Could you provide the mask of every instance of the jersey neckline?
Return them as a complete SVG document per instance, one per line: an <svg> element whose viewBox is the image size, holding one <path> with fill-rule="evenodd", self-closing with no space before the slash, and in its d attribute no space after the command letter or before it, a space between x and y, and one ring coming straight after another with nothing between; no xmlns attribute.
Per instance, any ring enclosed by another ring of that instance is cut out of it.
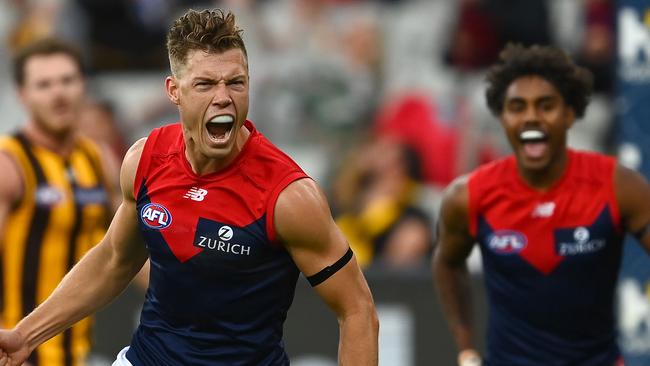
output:
<svg viewBox="0 0 650 366"><path fill-rule="evenodd" d="M574 151L567 148L567 162L564 170L562 174L547 190L543 191L535 188L526 182L520 174L515 155L510 156L510 162L515 180L521 188L533 194L541 196L550 196L564 185L570 175L571 175L574 158Z"/></svg>

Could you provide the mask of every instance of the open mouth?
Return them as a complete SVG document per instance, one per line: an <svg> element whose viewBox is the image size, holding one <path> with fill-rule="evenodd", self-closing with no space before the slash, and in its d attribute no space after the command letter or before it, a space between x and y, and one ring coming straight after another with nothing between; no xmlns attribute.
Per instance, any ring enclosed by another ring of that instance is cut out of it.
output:
<svg viewBox="0 0 650 366"><path fill-rule="evenodd" d="M548 148L548 136L545 132L538 130L528 130L520 132L519 139L522 144L524 153L528 158L534 159L538 159L544 156Z"/></svg>
<svg viewBox="0 0 650 366"><path fill-rule="evenodd" d="M209 136L213 141L218 142L222 142L227 141L231 133L234 122L234 118L229 115L220 115L214 117L206 123L206 128Z"/></svg>

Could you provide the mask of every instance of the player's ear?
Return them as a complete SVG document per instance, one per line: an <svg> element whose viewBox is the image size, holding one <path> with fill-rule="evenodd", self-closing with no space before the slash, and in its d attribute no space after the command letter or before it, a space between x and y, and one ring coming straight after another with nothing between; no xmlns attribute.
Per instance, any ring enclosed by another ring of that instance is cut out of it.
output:
<svg viewBox="0 0 650 366"><path fill-rule="evenodd" d="M177 106L180 102L179 101L179 90L177 82L177 79L173 76L167 76L166 80L165 81L165 86L168 97L172 103L176 104Z"/></svg>

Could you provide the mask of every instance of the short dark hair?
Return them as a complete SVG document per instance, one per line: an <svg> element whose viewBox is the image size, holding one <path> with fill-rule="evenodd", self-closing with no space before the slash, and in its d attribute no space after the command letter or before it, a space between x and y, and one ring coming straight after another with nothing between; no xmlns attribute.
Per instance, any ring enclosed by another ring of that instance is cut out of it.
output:
<svg viewBox="0 0 650 366"><path fill-rule="evenodd" d="M200 50L208 52L223 52L232 49L241 49L246 58L247 54L242 36L243 30L236 26L234 13L230 12L226 13L218 8L214 10L204 10L200 12L193 10L187 12L173 23L167 35L167 48L172 74L176 75L180 67L185 64L187 56L190 50Z"/></svg>
<svg viewBox="0 0 650 366"><path fill-rule="evenodd" d="M63 54L71 58L78 67L80 74L84 75L85 71L82 54L76 46L61 39L49 37L37 40L29 44L18 50L13 59L13 75L14 81L17 85L22 86L25 80L25 66L29 59L34 56L45 55Z"/></svg>
<svg viewBox="0 0 650 366"><path fill-rule="evenodd" d="M487 104L493 115L500 115L504 106L505 93L512 82L519 77L528 76L538 76L550 82L561 94L565 103L573 109L577 118L583 117L593 90L593 77L590 71L575 64L565 52L555 47L547 46L534 46L527 48L521 45L508 44L500 54L499 61L489 70L486 78L488 86L486 93Z"/></svg>

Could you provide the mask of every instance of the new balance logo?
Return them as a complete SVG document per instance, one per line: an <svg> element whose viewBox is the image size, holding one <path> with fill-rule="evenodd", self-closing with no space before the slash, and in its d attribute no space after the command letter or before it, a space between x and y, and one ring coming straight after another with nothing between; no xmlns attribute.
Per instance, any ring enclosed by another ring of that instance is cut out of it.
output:
<svg viewBox="0 0 650 366"><path fill-rule="evenodd" d="M187 198L188 198L195 201L203 201L208 192L207 190L195 187L193 187L182 197Z"/></svg>
<svg viewBox="0 0 650 366"><path fill-rule="evenodd" d="M537 205L532 214L532 217L544 218L552 216L554 212L555 206L556 206L554 202L547 202Z"/></svg>

